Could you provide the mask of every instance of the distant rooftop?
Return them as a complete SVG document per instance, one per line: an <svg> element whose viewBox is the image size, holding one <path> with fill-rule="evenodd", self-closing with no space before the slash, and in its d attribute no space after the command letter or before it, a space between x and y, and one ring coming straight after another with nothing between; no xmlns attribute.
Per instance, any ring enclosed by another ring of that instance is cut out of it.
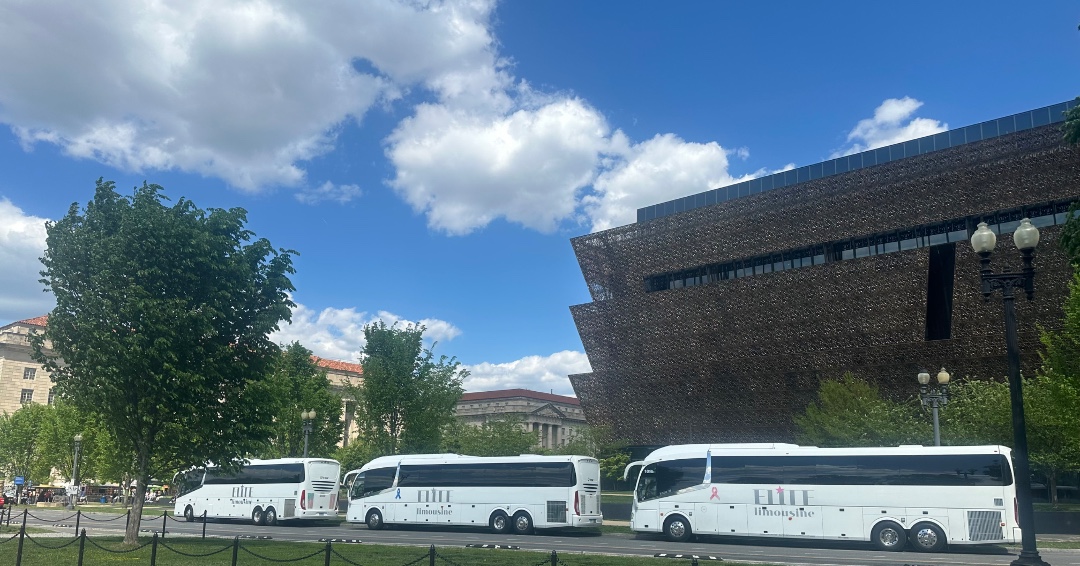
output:
<svg viewBox="0 0 1080 566"><path fill-rule="evenodd" d="M636 222L643 222L670 215L824 177L830 176L910 157L1063 121L1065 112L1077 105L1076 100L1065 102L931 135L842 157L730 185L638 209Z"/></svg>
<svg viewBox="0 0 1080 566"><path fill-rule="evenodd" d="M521 397L544 401L561 403L573 405L579 405L580 403L576 397L572 397L534 391L523 389L509 389L502 390L466 393L459 400L463 402L500 399L521 398Z"/></svg>

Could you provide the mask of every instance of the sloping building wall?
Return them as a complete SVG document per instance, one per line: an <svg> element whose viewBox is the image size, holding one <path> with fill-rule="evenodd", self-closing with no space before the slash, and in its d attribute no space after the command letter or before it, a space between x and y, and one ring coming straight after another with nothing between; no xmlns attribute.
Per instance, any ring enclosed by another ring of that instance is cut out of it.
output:
<svg viewBox="0 0 1080 566"><path fill-rule="evenodd" d="M1024 372L1033 372L1038 363L1036 326L1058 327L1071 270L1057 243L1068 202L1080 198L1080 150L1063 144L1059 124L1051 124L729 200L573 239L572 243L594 302L570 307L593 371L570 377L589 423L609 427L634 445L699 442L792 441L795 433L792 417L812 401L822 380L837 378L849 371L876 384L889 396L902 399L916 393L916 375L921 368L947 367L957 378L1005 379L1006 370L1003 311L999 296L985 303L980 292L978 259L966 240L981 218L1002 229L993 265L1018 267L1021 260L1010 239L1016 221L1025 216L1038 217L1043 239L1037 250L1036 300L1017 302Z"/></svg>

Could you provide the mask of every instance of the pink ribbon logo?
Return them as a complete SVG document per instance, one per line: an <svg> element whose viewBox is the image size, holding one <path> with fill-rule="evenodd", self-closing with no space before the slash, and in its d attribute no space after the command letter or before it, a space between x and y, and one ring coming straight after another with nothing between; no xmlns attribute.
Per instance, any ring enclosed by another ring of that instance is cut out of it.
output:
<svg viewBox="0 0 1080 566"><path fill-rule="evenodd" d="M711 488L711 493L710 500L715 499L720 499L718 493L718 488L714 487Z"/></svg>

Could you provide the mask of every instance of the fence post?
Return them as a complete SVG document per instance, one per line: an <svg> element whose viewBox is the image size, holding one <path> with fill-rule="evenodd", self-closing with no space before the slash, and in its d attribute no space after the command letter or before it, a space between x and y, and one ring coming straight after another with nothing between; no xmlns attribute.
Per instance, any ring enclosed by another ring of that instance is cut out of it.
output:
<svg viewBox="0 0 1080 566"><path fill-rule="evenodd" d="M238 560L239 540L239 536L235 536L234 539L231 566L236 566Z"/></svg>
<svg viewBox="0 0 1080 566"><path fill-rule="evenodd" d="M698 566L698 559L695 557L692 558L691 566Z"/></svg>
<svg viewBox="0 0 1080 566"><path fill-rule="evenodd" d="M125 528L130 527L131 515L131 509L128 509L127 513L126 511Z"/></svg>
<svg viewBox="0 0 1080 566"><path fill-rule="evenodd" d="M166 528L166 524L168 512L163 510L162 525L161 536L163 537L165 536Z"/></svg>
<svg viewBox="0 0 1080 566"><path fill-rule="evenodd" d="M80 531L79 530L81 515L81 510L77 510L76 517L75 532L77 536Z"/></svg>
<svg viewBox="0 0 1080 566"><path fill-rule="evenodd" d="M17 551L17 555L15 565L17 566L21 566L23 548L25 533L25 528L26 512L24 509L24 514L23 523L19 533L19 541Z"/></svg>
<svg viewBox="0 0 1080 566"><path fill-rule="evenodd" d="M331 562L331 541L328 539L326 543L325 550L325 555L324 566L330 566Z"/></svg>
<svg viewBox="0 0 1080 566"><path fill-rule="evenodd" d="M554 550L552 550L550 558L550 562L551 566L558 566L558 561L557 552Z"/></svg>
<svg viewBox="0 0 1080 566"><path fill-rule="evenodd" d="M436 552L435 547L432 543L429 550L429 566L435 566Z"/></svg>
<svg viewBox="0 0 1080 566"><path fill-rule="evenodd" d="M207 512L205 509L202 515L202 538L205 539L206 533Z"/></svg>
<svg viewBox="0 0 1080 566"><path fill-rule="evenodd" d="M156 558L158 546L158 537L157 533L154 533L152 541L152 547L150 561L150 566L156 566Z"/></svg>
<svg viewBox="0 0 1080 566"><path fill-rule="evenodd" d="M79 536L80 538L78 558L77 566L83 566L84 548L85 547L86 533L85 529L81 531Z"/></svg>

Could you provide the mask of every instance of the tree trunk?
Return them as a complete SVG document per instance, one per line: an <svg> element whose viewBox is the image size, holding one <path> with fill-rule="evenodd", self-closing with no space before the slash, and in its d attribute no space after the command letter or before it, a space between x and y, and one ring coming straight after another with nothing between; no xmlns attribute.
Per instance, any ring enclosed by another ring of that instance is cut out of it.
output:
<svg viewBox="0 0 1080 566"><path fill-rule="evenodd" d="M1053 505L1058 505L1058 495L1057 491L1058 480L1056 471L1052 471L1047 473L1046 474L1046 480L1048 491L1048 501Z"/></svg>
<svg viewBox="0 0 1080 566"><path fill-rule="evenodd" d="M136 483L136 491L132 498L132 505L124 539L124 544L129 545L137 544L139 531L141 524L142 514L144 506L145 496L148 486L149 475L141 474Z"/></svg>

